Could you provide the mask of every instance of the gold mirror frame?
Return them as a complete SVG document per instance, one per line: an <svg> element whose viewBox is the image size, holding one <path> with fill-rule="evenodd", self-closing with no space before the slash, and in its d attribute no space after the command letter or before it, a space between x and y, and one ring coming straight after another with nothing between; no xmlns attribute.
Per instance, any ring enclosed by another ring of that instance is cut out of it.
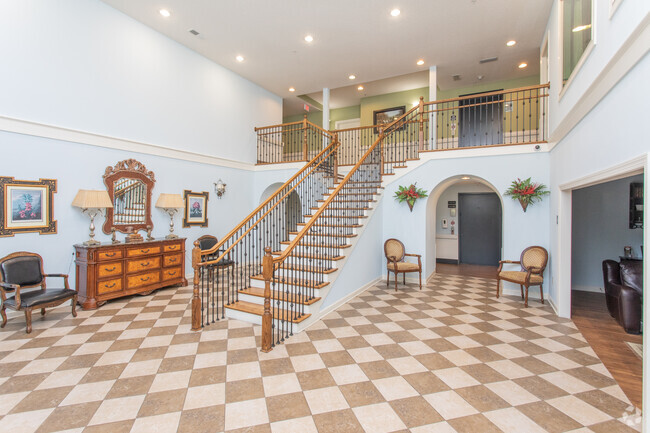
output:
<svg viewBox="0 0 650 433"><path fill-rule="evenodd" d="M151 216L151 210L152 192L155 182L155 176L152 171L148 171L143 164L134 159L129 159L118 162L114 167L110 166L106 168L103 178L105 184L112 203L115 207L114 187L115 183L121 179L128 178L138 180L144 184L146 188L145 199L145 220L143 223L129 224L114 224L114 209L107 209L107 213L103 228L104 234L110 234L112 229L124 233L136 233L140 230L147 230L148 226L153 228L153 224Z"/></svg>

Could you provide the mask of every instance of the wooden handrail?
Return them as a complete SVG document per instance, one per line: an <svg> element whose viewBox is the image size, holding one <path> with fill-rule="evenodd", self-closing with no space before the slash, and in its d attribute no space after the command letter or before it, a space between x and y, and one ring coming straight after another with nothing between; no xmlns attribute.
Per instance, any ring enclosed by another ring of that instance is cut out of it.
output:
<svg viewBox="0 0 650 433"><path fill-rule="evenodd" d="M234 228L216 244L211 248L207 250L202 250L202 254L205 255L210 254L215 252L232 236L242 227L258 212L280 193L283 188L294 180L307 169L314 161L320 157L327 151L331 151L332 146L338 146L338 143L333 142L325 148L301 169L288 180L273 194L269 197L254 210Z"/></svg>
<svg viewBox="0 0 650 433"><path fill-rule="evenodd" d="M304 122L302 121L297 121L295 122L291 122L273 125L260 127L255 127L254 130L256 132L260 130L279 127L286 126L301 124Z"/></svg>
<svg viewBox="0 0 650 433"><path fill-rule="evenodd" d="M238 243L244 237L258 225L261 220L262 220L287 197L315 170L329 158L329 156L336 152L340 144L338 141L334 141L328 148L334 145L334 147L327 156L320 161L317 165L312 168L302 180L295 185L281 198L270 208L250 227L229 247L218 257L212 260L199 263L198 266L207 266L215 264L222 260ZM210 249L201 251L202 255L207 255L216 251L240 228L262 207L270 200L270 198L252 213L245 220L218 243ZM291 180L287 182L281 187L278 190L282 189L296 177L294 176ZM279 194L275 193L271 198ZM313 163L312 159L309 164Z"/></svg>

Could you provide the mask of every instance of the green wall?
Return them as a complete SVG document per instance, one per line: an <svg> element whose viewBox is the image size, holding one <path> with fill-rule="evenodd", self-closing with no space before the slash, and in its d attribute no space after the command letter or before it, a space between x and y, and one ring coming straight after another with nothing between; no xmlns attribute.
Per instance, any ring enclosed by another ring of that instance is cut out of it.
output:
<svg viewBox="0 0 650 433"><path fill-rule="evenodd" d="M402 106L405 106L405 110L408 111L413 107L413 102L418 102L421 95L426 103L429 99L429 87L425 87L417 89L374 96L361 99L360 111L361 115L361 125L366 126L373 125L373 111Z"/></svg>
<svg viewBox="0 0 650 433"><path fill-rule="evenodd" d="M486 83L481 83L461 88L444 91L438 90L436 99L439 100L453 98L457 97L461 95L484 92L503 89L506 90L515 88L535 85L539 84L539 75L534 75L515 79Z"/></svg>

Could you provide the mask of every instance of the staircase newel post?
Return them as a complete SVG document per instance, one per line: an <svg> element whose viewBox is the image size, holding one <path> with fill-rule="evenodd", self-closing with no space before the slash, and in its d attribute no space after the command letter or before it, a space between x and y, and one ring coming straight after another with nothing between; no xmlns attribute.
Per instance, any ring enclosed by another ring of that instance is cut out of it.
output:
<svg viewBox="0 0 650 433"><path fill-rule="evenodd" d="M418 107L420 117L419 122L419 150L422 151L424 150L424 105L423 98L421 95L419 102L419 109Z"/></svg>
<svg viewBox="0 0 650 433"><path fill-rule="evenodd" d="M334 161L333 168L334 172L333 176L335 184L338 180L338 156L339 148L336 148L334 152ZM334 144L338 143L338 136L336 132L333 137L334 143Z"/></svg>
<svg viewBox="0 0 650 433"><path fill-rule="evenodd" d="M199 242L195 240L192 252L192 266L194 270L193 287L193 295L191 304L192 314L191 318L192 322L192 326L191 330L196 331L201 330L202 321L201 314L201 300L199 296L199 286L200 280L199 269L199 265L201 261L201 250L199 246Z"/></svg>
<svg viewBox="0 0 650 433"><path fill-rule="evenodd" d="M307 123L307 116L305 113L303 121L303 158L305 162L309 161L308 156L308 148L307 144L308 140Z"/></svg>
<svg viewBox="0 0 650 433"><path fill-rule="evenodd" d="M272 316L270 308L271 288L270 290L271 281L273 274L273 258L271 254L271 249L268 245L265 249L265 254L263 260L263 267L262 272L265 283L264 296L264 310L262 319L261 352L270 352L272 349Z"/></svg>

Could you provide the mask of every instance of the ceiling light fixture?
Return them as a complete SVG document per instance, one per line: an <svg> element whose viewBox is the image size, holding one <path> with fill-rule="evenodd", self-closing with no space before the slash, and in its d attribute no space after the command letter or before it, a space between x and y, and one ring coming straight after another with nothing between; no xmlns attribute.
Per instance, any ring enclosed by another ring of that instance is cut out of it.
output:
<svg viewBox="0 0 650 433"><path fill-rule="evenodd" d="M158 11L162 16L166 18L170 17L171 14L169 10L165 9L162 9Z"/></svg>
<svg viewBox="0 0 650 433"><path fill-rule="evenodd" d="M527 63L523 62L519 64L518 67L519 69L523 69L527 67L528 66Z"/></svg>
<svg viewBox="0 0 650 433"><path fill-rule="evenodd" d="M237 54L236 59L238 62L242 62L244 61L244 57L240 55L238 55Z"/></svg>
<svg viewBox="0 0 650 433"><path fill-rule="evenodd" d="M360 84L357 88L358 91L360 91L364 90L364 87L361 85Z"/></svg>
<svg viewBox="0 0 650 433"><path fill-rule="evenodd" d="M395 8L396 9L391 10L391 13L390 11L391 16L396 17L400 15L401 11L399 9Z"/></svg>
<svg viewBox="0 0 650 433"><path fill-rule="evenodd" d="M591 24L586 24L588 25L584 25L578 26L572 29L572 32L578 32L591 28Z"/></svg>
<svg viewBox="0 0 650 433"><path fill-rule="evenodd" d="M356 76L354 74L350 74L348 78L351 80L357 79L356 78Z"/></svg>
<svg viewBox="0 0 650 433"><path fill-rule="evenodd" d="M517 42L515 40L511 40L506 43L506 44L508 47L512 47L512 46L516 45Z"/></svg>
<svg viewBox="0 0 650 433"><path fill-rule="evenodd" d="M306 42L311 43L313 40L313 36L309 35L306 35L304 38L304 39Z"/></svg>
<svg viewBox="0 0 650 433"><path fill-rule="evenodd" d="M290 87L288 90L291 92L295 92L296 89L294 87Z"/></svg>
<svg viewBox="0 0 650 433"><path fill-rule="evenodd" d="M423 59L418 60L416 63L419 67L420 66L424 65L424 63L425 63Z"/></svg>

